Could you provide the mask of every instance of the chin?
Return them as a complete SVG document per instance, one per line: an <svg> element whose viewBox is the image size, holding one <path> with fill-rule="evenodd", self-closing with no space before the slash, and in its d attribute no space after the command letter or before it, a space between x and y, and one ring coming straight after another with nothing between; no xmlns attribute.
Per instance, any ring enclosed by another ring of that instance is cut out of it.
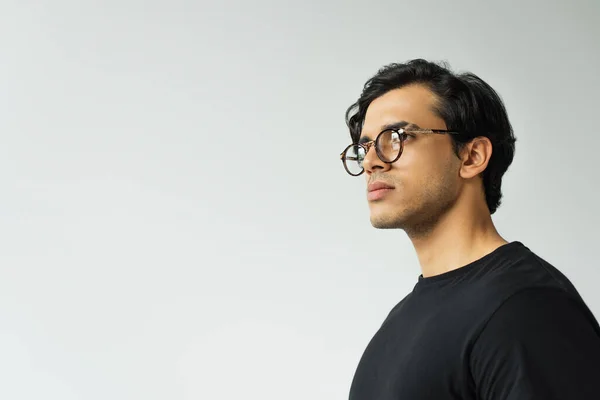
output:
<svg viewBox="0 0 600 400"><path fill-rule="evenodd" d="M398 214L394 215L390 213L380 212L382 211L376 212L371 211L370 220L371 224L374 228L381 229L402 229L404 225L402 217Z"/></svg>
<svg viewBox="0 0 600 400"><path fill-rule="evenodd" d="M405 203L401 206L398 201L396 202L372 202L369 204L370 214L370 222L373 227L377 229L401 229L403 230L410 229L412 225L417 224L419 220L425 213L418 207L411 206Z"/></svg>

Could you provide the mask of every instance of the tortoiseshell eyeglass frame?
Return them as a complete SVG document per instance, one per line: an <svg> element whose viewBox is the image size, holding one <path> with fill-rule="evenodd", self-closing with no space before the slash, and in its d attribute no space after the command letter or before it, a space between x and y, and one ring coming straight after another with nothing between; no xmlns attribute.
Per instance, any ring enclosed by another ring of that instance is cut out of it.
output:
<svg viewBox="0 0 600 400"><path fill-rule="evenodd" d="M340 155L340 158L347 173L352 176L360 176L364 171L364 167L358 174L354 174L348 169L345 160L357 161L357 157L346 157L347 151L354 146L361 146L365 151L365 157L373 145L375 145L376 154L382 162L390 164L395 162L399 159L403 152L404 144L408 134L413 133L448 134L461 135L461 132L437 129L411 129L402 128L398 129L386 129L379 133L375 140L362 143L353 143L347 146ZM401 146L397 156L392 161L386 161L380 151L379 141L383 134L390 131L396 133L400 136L401 140L400 139Z"/></svg>

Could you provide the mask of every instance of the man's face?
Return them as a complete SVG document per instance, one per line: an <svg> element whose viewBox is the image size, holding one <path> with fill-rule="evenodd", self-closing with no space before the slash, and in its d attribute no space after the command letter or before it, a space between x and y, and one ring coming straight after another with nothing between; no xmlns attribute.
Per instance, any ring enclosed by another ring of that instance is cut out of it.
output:
<svg viewBox="0 0 600 400"><path fill-rule="evenodd" d="M371 224L377 228L397 228L404 229L409 233L419 233L428 231L445 212L453 206L459 193L461 181L459 176L460 160L454 153L450 136L446 134L415 133L404 142L404 149L400 158L392 164L384 163L378 158L374 146L370 149L363 163L367 185L381 181L394 189L368 193ZM367 138L373 141L386 125L405 121L422 129L447 129L443 120L434 113L433 108L437 100L431 91L422 85L412 85L393 90L374 100L367 109L361 139Z"/></svg>

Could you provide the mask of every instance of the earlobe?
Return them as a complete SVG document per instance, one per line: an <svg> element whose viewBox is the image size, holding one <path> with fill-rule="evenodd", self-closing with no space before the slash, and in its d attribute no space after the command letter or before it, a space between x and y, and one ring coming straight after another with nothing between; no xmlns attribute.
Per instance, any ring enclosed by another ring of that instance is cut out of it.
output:
<svg viewBox="0 0 600 400"><path fill-rule="evenodd" d="M476 176L483 172L486 169L492 154L492 144L488 137L477 137L465 145L461 152L462 166L460 171L461 177L468 179Z"/></svg>

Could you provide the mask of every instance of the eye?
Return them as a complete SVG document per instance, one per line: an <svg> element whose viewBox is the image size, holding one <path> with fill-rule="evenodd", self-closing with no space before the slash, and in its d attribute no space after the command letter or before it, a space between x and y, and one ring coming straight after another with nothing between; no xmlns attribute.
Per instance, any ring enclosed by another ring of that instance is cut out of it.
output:
<svg viewBox="0 0 600 400"><path fill-rule="evenodd" d="M404 131L394 132L393 139L395 141L399 141L403 142L413 137L413 136L409 134Z"/></svg>
<svg viewBox="0 0 600 400"><path fill-rule="evenodd" d="M406 139L406 134L405 134L401 131L392 131L390 136L389 139L389 146L390 144L392 150L396 151L400 149L402 145L402 144Z"/></svg>

